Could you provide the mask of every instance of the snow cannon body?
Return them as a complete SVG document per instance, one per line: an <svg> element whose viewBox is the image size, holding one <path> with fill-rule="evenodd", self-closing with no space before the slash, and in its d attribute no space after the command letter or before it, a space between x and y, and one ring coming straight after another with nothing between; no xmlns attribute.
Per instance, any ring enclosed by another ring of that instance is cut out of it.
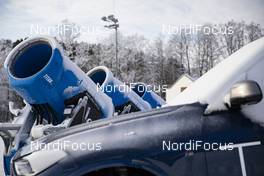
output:
<svg viewBox="0 0 264 176"><path fill-rule="evenodd" d="M143 83L138 83L132 88L134 92L138 94L141 98L150 104L152 108L154 108L161 107L161 106L166 104L166 103L161 97L151 90L148 90L147 86Z"/></svg>
<svg viewBox="0 0 264 176"><path fill-rule="evenodd" d="M87 73L87 74L101 90L111 98L115 108L115 111L120 113L124 112L123 110L130 105L131 109L130 108L130 112L141 111L143 111L151 109L151 107L148 102L145 101L139 96L128 86L113 76L112 72L106 67L102 66L100 66L94 68Z"/></svg>
<svg viewBox="0 0 264 176"><path fill-rule="evenodd" d="M77 96L85 92L89 95L90 103L93 103L95 108L100 112L99 118L105 118L113 115L113 106L110 98L102 92L97 90L96 86L92 80L75 64L64 55L57 42L52 38L41 36L27 39L15 47L8 56L5 62L5 69L7 70L9 79L10 86L38 112L45 119L49 120L55 125L61 123L64 119L65 102L75 96Z"/></svg>

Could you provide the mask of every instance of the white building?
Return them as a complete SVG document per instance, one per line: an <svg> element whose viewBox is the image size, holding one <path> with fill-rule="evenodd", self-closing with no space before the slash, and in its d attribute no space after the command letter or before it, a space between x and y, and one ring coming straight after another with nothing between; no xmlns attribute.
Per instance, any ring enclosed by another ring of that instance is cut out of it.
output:
<svg viewBox="0 0 264 176"><path fill-rule="evenodd" d="M190 85L196 80L192 78L192 77L187 74L183 74L171 87L166 90L166 102L170 102L169 101L174 99L176 96L177 95L187 88Z"/></svg>

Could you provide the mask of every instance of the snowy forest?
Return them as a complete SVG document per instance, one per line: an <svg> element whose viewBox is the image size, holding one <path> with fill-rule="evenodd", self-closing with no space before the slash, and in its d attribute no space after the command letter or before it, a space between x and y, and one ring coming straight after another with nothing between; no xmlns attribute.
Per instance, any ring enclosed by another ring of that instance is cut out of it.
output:
<svg viewBox="0 0 264 176"><path fill-rule="evenodd" d="M152 40L138 34L128 35L118 33L118 58L119 63L116 63L115 54L115 34L111 35L102 40L97 43L80 42L81 33L77 34L58 35L56 38L61 44L66 54L73 61L85 72L97 66L102 65L106 66L116 73L116 69L119 69L117 77L121 80L127 83L132 82L144 82L153 85L167 85L167 88L174 83L182 74L186 73L193 77L197 78L204 74L218 63L248 43L264 36L264 31L261 25L252 22L250 23L231 21L221 24L216 24L224 27L232 27L233 31L232 34L213 34L215 33L206 34L202 32L195 34L188 34L183 31L177 34L165 35L161 34ZM12 117L8 110L8 101L14 101L18 106L22 106L22 101L13 91L9 89L8 82L3 66L4 61L9 52L24 39L20 39L13 41L6 39L0 39L0 77L1 81L0 86L0 122L9 121ZM204 27L211 28L214 24L204 24ZM70 23L74 28L74 24L65 19L62 23Z"/></svg>

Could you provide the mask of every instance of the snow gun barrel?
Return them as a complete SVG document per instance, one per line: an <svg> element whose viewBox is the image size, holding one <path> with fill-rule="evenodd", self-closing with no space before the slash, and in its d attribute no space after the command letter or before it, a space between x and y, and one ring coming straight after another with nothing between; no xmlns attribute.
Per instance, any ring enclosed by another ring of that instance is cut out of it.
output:
<svg viewBox="0 0 264 176"><path fill-rule="evenodd" d="M136 85L132 87L133 91L138 94L141 98L150 104L152 108L156 108L161 107L161 106L166 104L166 102L158 95L154 92L152 90L148 89L148 85L147 87L144 83L136 83L138 84L134 84Z"/></svg>
<svg viewBox="0 0 264 176"><path fill-rule="evenodd" d="M114 111L113 105L110 98L101 91L97 89L96 85L80 68L64 55L57 42L52 38L44 36L40 36L27 39L15 47L8 56L4 64L8 74L10 86L24 99L34 107L37 107L37 112L39 112L43 118L49 119L52 118L52 123L56 125L62 122L64 119L65 101L84 93L87 95L96 106L99 112L99 118L105 118L113 115Z"/></svg>
<svg viewBox="0 0 264 176"><path fill-rule="evenodd" d="M103 66L99 66L94 68L87 73L87 74L94 82L97 86L101 88L101 90L111 98L114 105L115 109L116 112L124 110L124 107L130 105L132 109L131 111L143 111L151 109L151 107L149 103L145 101L139 96L128 86L113 76L112 72L107 68Z"/></svg>

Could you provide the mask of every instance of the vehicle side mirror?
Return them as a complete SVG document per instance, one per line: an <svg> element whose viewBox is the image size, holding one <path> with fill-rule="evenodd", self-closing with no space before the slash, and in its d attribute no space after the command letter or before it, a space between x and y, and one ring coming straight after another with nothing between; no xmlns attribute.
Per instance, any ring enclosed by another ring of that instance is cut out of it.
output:
<svg viewBox="0 0 264 176"><path fill-rule="evenodd" d="M260 87L257 82L250 80L245 80L247 81L242 81L237 83L234 85L233 86L230 91L230 104L232 108L240 107L242 105L247 105L256 104L262 100L263 96L262 91Z"/></svg>

